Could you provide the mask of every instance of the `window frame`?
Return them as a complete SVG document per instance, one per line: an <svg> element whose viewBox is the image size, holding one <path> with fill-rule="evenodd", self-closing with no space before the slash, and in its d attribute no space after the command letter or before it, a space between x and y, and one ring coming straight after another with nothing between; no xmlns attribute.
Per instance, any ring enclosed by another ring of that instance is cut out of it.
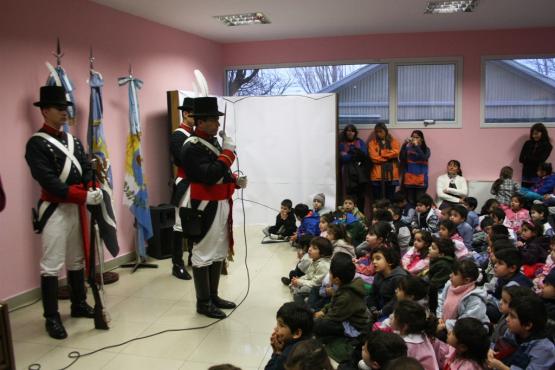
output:
<svg viewBox="0 0 555 370"><path fill-rule="evenodd" d="M283 68L306 67L329 65L368 64L388 64L388 88L389 118L388 127L394 129L414 129L418 128L435 129L458 129L462 128L462 97L463 57L430 57L428 58L400 58L372 59L340 61L273 64L226 66L223 71L224 91L227 96L228 92L227 73L230 70L245 69L260 69ZM436 65L438 64L452 64L455 68L455 112L454 121L437 121L433 124L425 126L423 121L409 121L397 122L397 67L409 65ZM354 123L360 129L373 129L374 123Z"/></svg>
<svg viewBox="0 0 555 370"><path fill-rule="evenodd" d="M529 128L539 121L529 122L501 122L489 123L485 122L485 110L486 88L485 84L486 82L486 62L494 60L528 59L555 58L555 54L551 54L536 54L528 55L524 54L510 55L489 55L481 57L481 69L480 92L480 128ZM555 122L543 123L547 127L555 127Z"/></svg>

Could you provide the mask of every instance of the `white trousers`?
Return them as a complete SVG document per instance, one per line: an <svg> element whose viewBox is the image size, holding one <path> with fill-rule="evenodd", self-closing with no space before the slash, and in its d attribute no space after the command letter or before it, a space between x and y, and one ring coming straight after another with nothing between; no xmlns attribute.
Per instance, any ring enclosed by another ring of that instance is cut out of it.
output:
<svg viewBox="0 0 555 370"><path fill-rule="evenodd" d="M42 242L43 254L40 262L41 270L41 275L48 276L57 276L65 261L67 270L71 271L84 269L84 256L82 232L80 222L78 205L70 203L60 203L54 212L48 220L42 232Z"/></svg>
<svg viewBox="0 0 555 370"><path fill-rule="evenodd" d="M228 254L229 242L228 219L230 210L231 211L228 200L220 200L218 203L214 220L210 228L204 238L198 243L193 245L192 254L192 265L195 267L202 267L211 265L213 262L224 261Z"/></svg>

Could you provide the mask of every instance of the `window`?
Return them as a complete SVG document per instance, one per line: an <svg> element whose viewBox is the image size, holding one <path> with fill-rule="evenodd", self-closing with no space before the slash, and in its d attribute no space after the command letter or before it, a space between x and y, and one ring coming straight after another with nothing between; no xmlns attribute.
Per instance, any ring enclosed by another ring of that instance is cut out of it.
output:
<svg viewBox="0 0 555 370"><path fill-rule="evenodd" d="M436 61L432 62L410 61L359 64L327 65L269 68L231 69L226 71L226 94L231 95L284 95L314 93L338 93L339 126L355 123L362 128L376 122L385 122L394 127L422 127L425 120L430 121L436 127L459 127L460 95L458 87L460 79L460 70L459 61Z"/></svg>
<svg viewBox="0 0 555 370"><path fill-rule="evenodd" d="M482 127L527 127L539 121L548 124L555 124L555 58L519 58L503 59L485 58L482 65Z"/></svg>
<svg viewBox="0 0 555 370"><path fill-rule="evenodd" d="M397 121L401 123L409 121L419 121L428 120L452 122L455 121L455 98L456 94L455 89L455 64L449 64L429 65L427 64L417 64L413 65L397 65Z"/></svg>

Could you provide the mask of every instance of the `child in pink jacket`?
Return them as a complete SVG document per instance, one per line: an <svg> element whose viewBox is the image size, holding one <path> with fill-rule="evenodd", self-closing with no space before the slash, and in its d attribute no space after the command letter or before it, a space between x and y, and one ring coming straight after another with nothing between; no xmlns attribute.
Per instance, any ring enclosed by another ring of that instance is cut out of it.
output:
<svg viewBox="0 0 555 370"><path fill-rule="evenodd" d="M524 199L519 195L513 195L511 198L510 208L506 206L502 205L501 207L505 213L505 219L503 225L510 229L512 229L515 233L519 234L522 224L526 221L530 221L529 210L523 208L524 203Z"/></svg>

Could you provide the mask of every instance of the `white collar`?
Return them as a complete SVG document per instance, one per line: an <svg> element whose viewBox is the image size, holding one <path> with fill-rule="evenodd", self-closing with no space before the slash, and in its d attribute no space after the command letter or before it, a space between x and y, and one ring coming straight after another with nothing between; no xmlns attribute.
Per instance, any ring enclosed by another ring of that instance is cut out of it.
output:
<svg viewBox="0 0 555 370"><path fill-rule="evenodd" d="M424 336L421 334L408 334L410 335L402 336L402 337L405 342L415 344L419 344L424 342Z"/></svg>

